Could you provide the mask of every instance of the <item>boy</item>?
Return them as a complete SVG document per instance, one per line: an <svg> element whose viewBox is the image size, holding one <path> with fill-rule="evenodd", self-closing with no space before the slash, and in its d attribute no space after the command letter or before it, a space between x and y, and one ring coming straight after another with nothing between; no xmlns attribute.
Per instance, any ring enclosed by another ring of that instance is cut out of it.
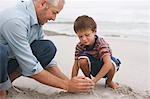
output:
<svg viewBox="0 0 150 99"><path fill-rule="evenodd" d="M95 84L102 78L106 78L106 82L105 87L107 86L112 88L115 89L119 87L120 86L116 83L112 81L114 76L115 72L118 71L119 67L121 63L120 63L119 59L116 58L112 56L112 54L111 50L108 45L103 38L99 38L96 34L96 31L97 27L96 23L91 17L84 15L82 16L80 16L75 20L74 25L74 30L78 37L80 41L76 46L75 55L75 61L72 70L72 77L77 76L79 69L80 68L84 74L86 76L90 78L91 78L91 74L93 77L93 79L92 79Z"/></svg>

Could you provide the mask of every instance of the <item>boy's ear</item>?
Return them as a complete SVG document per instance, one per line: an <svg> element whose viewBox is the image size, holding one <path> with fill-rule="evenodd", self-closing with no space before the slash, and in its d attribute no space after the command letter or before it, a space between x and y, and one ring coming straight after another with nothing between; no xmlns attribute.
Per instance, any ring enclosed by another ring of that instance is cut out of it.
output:
<svg viewBox="0 0 150 99"><path fill-rule="evenodd" d="M96 30L95 30L93 32L96 36Z"/></svg>

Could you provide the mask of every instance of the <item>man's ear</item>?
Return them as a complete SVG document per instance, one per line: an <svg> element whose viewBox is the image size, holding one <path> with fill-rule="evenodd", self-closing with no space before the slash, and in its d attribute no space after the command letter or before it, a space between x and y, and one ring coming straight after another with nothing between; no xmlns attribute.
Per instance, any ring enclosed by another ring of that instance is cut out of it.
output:
<svg viewBox="0 0 150 99"><path fill-rule="evenodd" d="M47 6L47 0L40 0L40 7L42 8L46 8Z"/></svg>

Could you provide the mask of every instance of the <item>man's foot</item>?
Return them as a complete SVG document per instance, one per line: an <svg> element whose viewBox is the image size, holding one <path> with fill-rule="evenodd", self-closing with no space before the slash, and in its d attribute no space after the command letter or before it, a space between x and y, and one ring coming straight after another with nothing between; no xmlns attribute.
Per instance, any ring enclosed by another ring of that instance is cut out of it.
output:
<svg viewBox="0 0 150 99"><path fill-rule="evenodd" d="M108 83L108 81L105 86L105 87L109 87L115 89L116 89L120 87L119 84L112 81L113 82Z"/></svg>
<svg viewBox="0 0 150 99"><path fill-rule="evenodd" d="M0 91L0 99L7 99L6 91Z"/></svg>

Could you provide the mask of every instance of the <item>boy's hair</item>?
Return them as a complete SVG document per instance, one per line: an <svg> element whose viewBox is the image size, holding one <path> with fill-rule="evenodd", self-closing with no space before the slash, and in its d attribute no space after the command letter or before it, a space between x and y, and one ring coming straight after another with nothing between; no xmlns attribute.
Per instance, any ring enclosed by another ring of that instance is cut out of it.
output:
<svg viewBox="0 0 150 99"><path fill-rule="evenodd" d="M73 26L75 33L76 33L80 31L81 31L85 30L90 29L94 32L96 32L97 26L96 22L93 20L93 18L86 15L81 15L83 16L80 16L76 19L74 23L74 28Z"/></svg>

